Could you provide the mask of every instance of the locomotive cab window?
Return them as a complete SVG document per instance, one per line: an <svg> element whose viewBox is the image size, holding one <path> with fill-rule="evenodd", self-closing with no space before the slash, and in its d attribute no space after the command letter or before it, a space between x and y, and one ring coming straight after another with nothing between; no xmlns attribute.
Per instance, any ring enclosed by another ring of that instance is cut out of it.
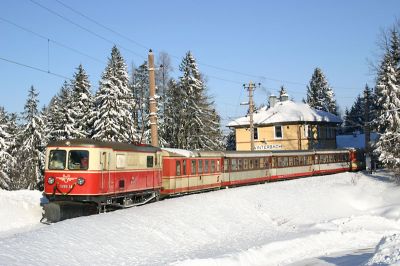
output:
<svg viewBox="0 0 400 266"><path fill-rule="evenodd" d="M153 167L154 163L153 162L153 156L147 156L147 167L149 168Z"/></svg>
<svg viewBox="0 0 400 266"><path fill-rule="evenodd" d="M71 150L70 152L69 150L68 163L68 168L71 170L86 170L88 169L89 157L89 152L84 150Z"/></svg>
<svg viewBox="0 0 400 266"><path fill-rule="evenodd" d="M64 150L51 150L49 156L49 164L48 168L51 170L64 170L66 165L66 151Z"/></svg>

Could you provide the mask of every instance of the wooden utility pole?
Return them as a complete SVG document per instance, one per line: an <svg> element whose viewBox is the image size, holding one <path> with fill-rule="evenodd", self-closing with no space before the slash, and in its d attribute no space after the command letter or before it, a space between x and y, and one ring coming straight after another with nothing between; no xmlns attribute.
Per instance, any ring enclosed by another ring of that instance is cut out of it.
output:
<svg viewBox="0 0 400 266"><path fill-rule="evenodd" d="M150 48L148 56L148 60L149 68L148 67L149 75L150 99L149 98L150 103L150 112L149 116L150 120L151 140L151 145L155 147L159 147L158 138L157 117L156 105L155 92L155 76L154 59L154 55L151 49Z"/></svg>
<svg viewBox="0 0 400 266"><path fill-rule="evenodd" d="M369 92L367 89L364 92L364 105L365 103L364 110L364 120L365 118L364 125L365 145L365 156L366 170L372 172L371 152L370 149L370 139L369 114L370 110L369 109L370 105L369 100L370 97Z"/></svg>
<svg viewBox="0 0 400 266"><path fill-rule="evenodd" d="M249 93L249 102L245 104L248 105L249 105L249 112L250 124L251 146L251 151L254 151L255 148L254 143L254 124L253 117L254 109L253 92L255 88L255 84L250 81L248 85L244 84L243 85L244 89L247 89Z"/></svg>

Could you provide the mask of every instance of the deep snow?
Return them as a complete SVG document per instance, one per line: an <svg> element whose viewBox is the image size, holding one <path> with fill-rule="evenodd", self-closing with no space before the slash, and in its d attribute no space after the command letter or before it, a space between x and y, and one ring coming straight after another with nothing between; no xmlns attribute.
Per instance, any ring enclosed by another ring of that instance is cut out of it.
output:
<svg viewBox="0 0 400 266"><path fill-rule="evenodd" d="M0 192L0 265L7 265L161 265L283 265L293 263L297 265L335 263L335 259L344 254L360 254L347 256L343 265L350 265L386 263L400 263L400 188L381 173L373 177L360 173L344 173L333 175L315 177L236 188L169 199L139 207L87 217L72 219L48 226L39 224L41 213L39 205L40 193L36 191Z"/></svg>

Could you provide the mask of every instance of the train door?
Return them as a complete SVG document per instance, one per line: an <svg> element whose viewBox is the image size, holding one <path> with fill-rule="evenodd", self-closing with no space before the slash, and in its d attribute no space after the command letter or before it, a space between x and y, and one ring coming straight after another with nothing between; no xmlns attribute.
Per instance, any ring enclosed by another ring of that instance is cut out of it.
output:
<svg viewBox="0 0 400 266"><path fill-rule="evenodd" d="M266 174L268 179L267 179L268 181L272 179L277 175L276 170L277 164L276 157L270 156L268 157L266 157L265 160L264 165L265 163Z"/></svg>
<svg viewBox="0 0 400 266"><path fill-rule="evenodd" d="M100 155L101 175L100 186L103 193L109 192L110 189L112 189L112 183L110 169L110 153L105 151L101 151Z"/></svg>
<svg viewBox="0 0 400 266"><path fill-rule="evenodd" d="M147 170L145 174L146 176L146 188L154 188L154 176L155 158L155 154L153 154L147 156L146 161Z"/></svg>

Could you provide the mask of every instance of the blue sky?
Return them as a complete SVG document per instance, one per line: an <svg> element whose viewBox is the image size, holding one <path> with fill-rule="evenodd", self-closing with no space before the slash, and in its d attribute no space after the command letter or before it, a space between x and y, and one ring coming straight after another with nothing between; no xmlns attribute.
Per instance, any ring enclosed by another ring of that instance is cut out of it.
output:
<svg viewBox="0 0 400 266"><path fill-rule="evenodd" d="M321 67L336 95L338 103L342 109L351 106L356 96L361 93L366 83L373 85L373 75L367 60L376 61L379 50L377 44L381 30L390 27L400 15L400 0L371 1L319 1L315 0L303 1L257 1L253 0L241 1L230 0L212 1L153 1L57 0L2 0L0 4L0 57L53 72L71 78L78 64L82 64L90 77L93 92L97 89L100 76L106 65L113 43L121 46L121 51L128 65L140 65L147 57L147 49L151 48L156 52L164 51L172 55L172 62L175 69L174 76L179 76L178 67L181 59L190 49L198 61L200 71L207 76L209 92L214 98L224 126L232 119L245 114L246 108L238 104L247 100L242 84L251 81L263 84L255 92L255 101L258 105L266 101L270 93L276 94L282 84L297 102L305 96L306 88L315 67ZM32 84L40 92L40 106L48 104L50 98L58 92L64 79L0 60L0 105L10 112L19 112L23 110L29 88ZM99 26L66 8L59 2L64 3L96 21L130 38L129 41ZM22 30L9 22L39 34L44 38ZM77 24L73 25L48 10L57 13ZM75 49L83 55L64 48L53 41ZM101 38L87 32L77 25L90 30ZM235 72L225 71L218 68L229 69Z"/></svg>

